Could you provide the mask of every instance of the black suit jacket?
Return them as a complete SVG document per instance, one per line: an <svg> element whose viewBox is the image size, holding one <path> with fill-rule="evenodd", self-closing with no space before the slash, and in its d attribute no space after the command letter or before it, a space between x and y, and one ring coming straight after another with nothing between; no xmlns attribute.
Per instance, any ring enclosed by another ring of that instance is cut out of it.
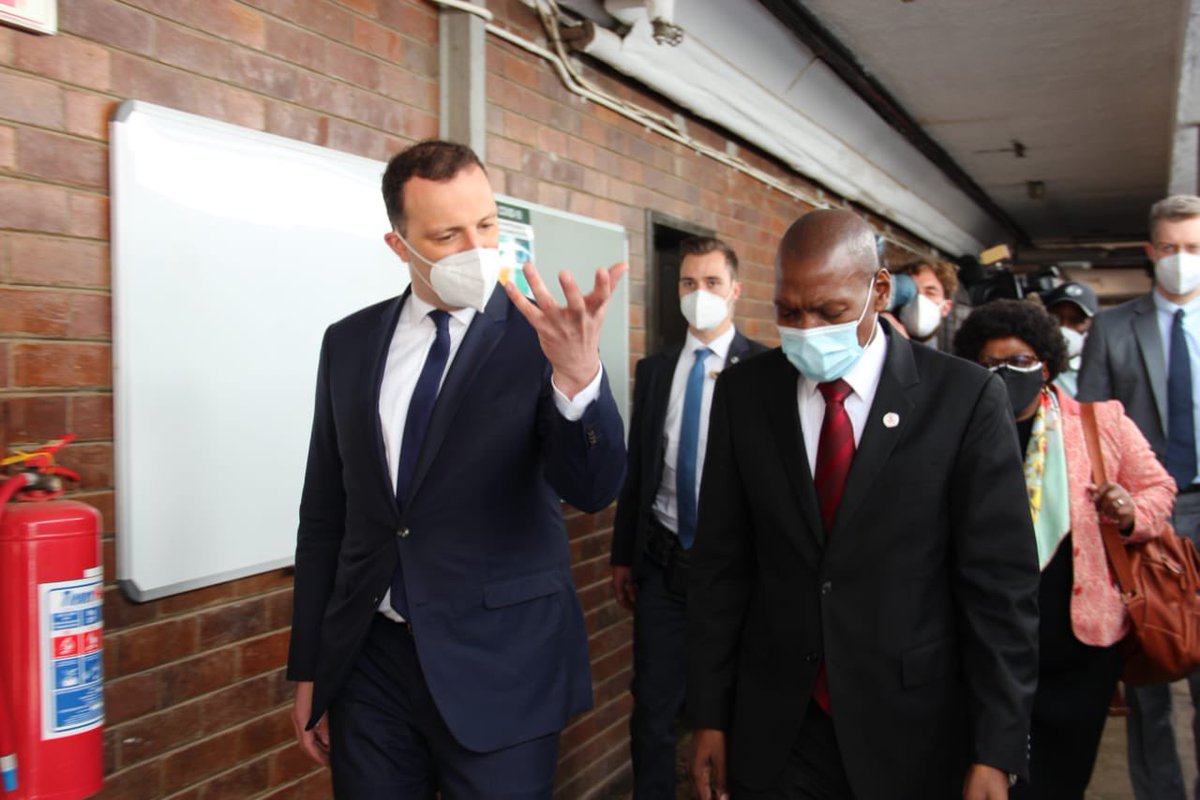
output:
<svg viewBox="0 0 1200 800"><path fill-rule="evenodd" d="M1136 423L1161 462L1165 458L1167 439L1166 428L1167 410L1165 354L1153 296L1148 293L1095 316L1085 344L1078 380L1077 399L1082 402L1118 399L1124 405L1126 414Z"/></svg>
<svg viewBox="0 0 1200 800"><path fill-rule="evenodd" d="M631 418L626 476L618 502L614 521L610 560L613 565L636 566L640 564L653 515L652 508L662 480L664 443L664 429L673 377L682 349L680 345L638 360L635 372L633 413ZM726 367L768 350L763 345L736 332L726 355Z"/></svg>
<svg viewBox="0 0 1200 800"><path fill-rule="evenodd" d="M469 750L486 752L561 730L570 715L590 707L592 697L586 631L570 571L568 543L559 498L585 511L599 511L617 495L624 468L623 426L605 378L599 396L574 423L563 418L553 402L550 367L528 322L497 288L484 311L475 316L443 381L404 506L397 504L384 449L378 406L386 356L406 294L356 313L328 328L321 352L312 436L300 511L288 679L315 682L312 723L326 710L352 668L403 551L405 584L415 645L434 701L455 738Z"/></svg>
<svg viewBox="0 0 1200 800"><path fill-rule="evenodd" d="M979 762L1024 775L1027 768L1027 738L1037 671L1038 562L1012 412L1001 381L974 364L911 343L886 329L890 338L884 369L831 532L826 536L801 434L797 397L799 373L778 349L729 369L718 380L711 419L688 606L689 680L687 706L693 726L727 731L731 776L751 788L769 785L778 777L807 709L821 660L827 663L832 715L847 775L858 800L959 797L967 764Z"/></svg>

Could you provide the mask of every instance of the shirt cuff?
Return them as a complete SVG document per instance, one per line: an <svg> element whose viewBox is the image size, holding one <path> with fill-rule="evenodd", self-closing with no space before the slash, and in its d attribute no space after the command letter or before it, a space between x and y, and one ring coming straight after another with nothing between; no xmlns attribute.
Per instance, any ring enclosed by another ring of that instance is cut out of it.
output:
<svg viewBox="0 0 1200 800"><path fill-rule="evenodd" d="M602 364L593 380L572 399L568 398L554 383L553 378L551 382L554 393L554 399L556 407L561 415L567 420L573 422L579 420L588 406L598 398L603 370Z"/></svg>

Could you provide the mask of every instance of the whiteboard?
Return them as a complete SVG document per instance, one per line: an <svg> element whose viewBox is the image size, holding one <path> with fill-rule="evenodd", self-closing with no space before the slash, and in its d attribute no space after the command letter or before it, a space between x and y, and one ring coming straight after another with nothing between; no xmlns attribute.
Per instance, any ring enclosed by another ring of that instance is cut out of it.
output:
<svg viewBox="0 0 1200 800"><path fill-rule="evenodd" d="M111 123L114 412L118 583L132 600L145 601L293 564L300 494L310 430L318 352L325 327L353 311L400 293L408 283L407 270L382 241L388 225L379 188L384 163L133 100L120 104ZM537 207L535 230L538 241L557 242L565 229L571 241L589 243L588 264L550 264L538 253L543 266L572 269L589 288L595 266L626 258L625 229ZM602 352L621 409L628 409L628 292L623 281L606 319Z"/></svg>

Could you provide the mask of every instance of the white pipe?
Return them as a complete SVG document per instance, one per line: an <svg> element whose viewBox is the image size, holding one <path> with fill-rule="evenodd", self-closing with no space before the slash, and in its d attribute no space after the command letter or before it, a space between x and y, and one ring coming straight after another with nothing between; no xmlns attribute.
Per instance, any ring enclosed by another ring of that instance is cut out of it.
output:
<svg viewBox="0 0 1200 800"><path fill-rule="evenodd" d="M553 67L568 90L586 100L596 103L640 124L648 131L656 133L685 146L702 156L712 159L794 199L817 208L850 207L831 198L819 189L815 193L780 179L751 165L740 158L709 146L679 130L673 121L649 110L606 94L593 86L576 73L566 54L555 25L547 25L548 31L559 52L553 52L489 21L485 28L491 34L546 61ZM934 248L919 248L894 236L886 228L877 234L895 246L920 258L937 254ZM475 13L486 10L460 0L432 0L437 4ZM540 0L522 0L535 8L546 23L547 13Z"/></svg>
<svg viewBox="0 0 1200 800"><path fill-rule="evenodd" d="M488 9L476 5L466 0L433 0L438 4L444 7L451 8L473 14L480 17L490 23L494 20L494 14Z"/></svg>

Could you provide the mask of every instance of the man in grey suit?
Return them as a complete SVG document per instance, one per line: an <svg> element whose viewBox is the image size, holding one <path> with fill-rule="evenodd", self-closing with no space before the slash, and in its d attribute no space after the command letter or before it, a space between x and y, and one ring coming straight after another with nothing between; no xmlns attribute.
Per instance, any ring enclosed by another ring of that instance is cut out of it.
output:
<svg viewBox="0 0 1200 800"><path fill-rule="evenodd" d="M1150 212L1147 254L1154 263L1155 286L1152 292L1096 315L1085 345L1078 380L1079 401L1119 399L1179 486L1173 521L1177 532L1200 544L1200 487L1196 431L1200 421L1200 279L1200 197L1179 194L1155 203ZM1183 800L1187 797L1171 724L1171 697L1167 684L1129 690L1128 750L1131 779L1137 800ZM1200 671L1188 677L1195 714L1193 725L1200 764L1200 675ZM1194 796L1200 799L1200 784Z"/></svg>

